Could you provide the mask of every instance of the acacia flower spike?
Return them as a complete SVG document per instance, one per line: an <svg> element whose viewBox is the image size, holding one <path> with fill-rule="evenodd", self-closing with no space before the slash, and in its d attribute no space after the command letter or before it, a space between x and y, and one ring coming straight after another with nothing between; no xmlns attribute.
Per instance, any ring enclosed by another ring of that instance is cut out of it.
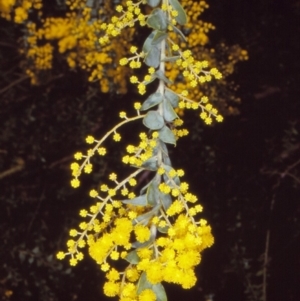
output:
<svg viewBox="0 0 300 301"><path fill-rule="evenodd" d="M193 108L193 105L196 105L200 107L203 113L203 111L205 111L210 115L208 116L212 115L217 119L215 120L219 122L223 121L223 119L221 115L219 115L217 109L213 108L210 109L207 107L208 106L201 104L206 102L201 99L199 102L196 102L193 100L187 97L182 94L175 92L167 87L165 87L165 89L172 92L178 96L179 98L184 100L185 101L190 103L191 104L191 108Z"/></svg>
<svg viewBox="0 0 300 301"><path fill-rule="evenodd" d="M70 254L73 258L74 253L78 251L77 250L78 242L82 240L85 237L87 237L87 233L90 225L92 225L94 221L97 217L99 213L101 213L102 210L109 200L111 200L111 196L108 195L106 198L102 199L98 196L95 197L99 199L102 201L101 205L98 209L92 216L88 223L87 227L80 235L75 244L74 248L76 249L75 252L71 253L72 252L65 253L65 255L69 255ZM127 183L128 183L130 179L136 176L140 173L146 169L142 168L139 168L139 169L135 171L126 178L117 184L113 189L116 191L117 191L121 188Z"/></svg>
<svg viewBox="0 0 300 301"><path fill-rule="evenodd" d="M142 118L146 116L144 115L139 115L134 117L128 118L118 124L106 133L96 144L90 152L91 153L86 155L84 160L78 169L78 175L80 175L82 171L83 168L90 162L90 158L93 156L96 151L101 145L111 134L115 134L117 129L128 123ZM75 175L76 180L79 177Z"/></svg>

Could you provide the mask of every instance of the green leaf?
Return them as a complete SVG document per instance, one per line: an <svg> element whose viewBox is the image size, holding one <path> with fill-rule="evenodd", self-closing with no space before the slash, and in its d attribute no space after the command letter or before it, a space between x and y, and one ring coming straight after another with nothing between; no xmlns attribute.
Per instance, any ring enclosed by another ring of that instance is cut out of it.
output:
<svg viewBox="0 0 300 301"><path fill-rule="evenodd" d="M127 204L129 204L137 206L145 206L147 205L147 201L146 194L139 196L133 199L123 200L122 203Z"/></svg>
<svg viewBox="0 0 300 301"><path fill-rule="evenodd" d="M154 45L155 46L151 46L150 50L146 53L144 61L147 66L157 68L159 66L160 62L160 50L158 46Z"/></svg>
<svg viewBox="0 0 300 301"><path fill-rule="evenodd" d="M155 73L156 77L161 80L162 80L167 84L172 84L173 82L168 79L161 70L157 70Z"/></svg>
<svg viewBox="0 0 300 301"><path fill-rule="evenodd" d="M167 301L167 298L165 290L161 283L156 284L154 285L148 281L146 274L146 272L143 272L140 277L137 287L137 293L138 295L142 293L141 292L147 289L150 289L155 293L156 297L156 301Z"/></svg>
<svg viewBox="0 0 300 301"><path fill-rule="evenodd" d="M153 7L157 6L160 2L160 0L147 0L148 5L152 7Z"/></svg>
<svg viewBox="0 0 300 301"><path fill-rule="evenodd" d="M125 258L125 260L132 264L137 264L140 260L139 255L138 257L137 252L138 251L134 250L130 252L129 252Z"/></svg>
<svg viewBox="0 0 300 301"><path fill-rule="evenodd" d="M166 227L158 227L158 231L161 233L167 233L169 228L169 226L164 226Z"/></svg>
<svg viewBox="0 0 300 301"><path fill-rule="evenodd" d="M158 211L161 205L159 204L149 211L139 216L133 220L133 224L142 223L140 224L147 225L152 217L157 214Z"/></svg>
<svg viewBox="0 0 300 301"><path fill-rule="evenodd" d="M152 94L144 101L140 110L142 111L147 110L150 108L159 104L163 101L163 95L161 93L157 92Z"/></svg>
<svg viewBox="0 0 300 301"><path fill-rule="evenodd" d="M155 34L151 43L153 45L159 44L161 41L165 39L168 35L165 31L161 31L157 30L156 32L155 30Z"/></svg>
<svg viewBox="0 0 300 301"><path fill-rule="evenodd" d="M140 191L140 194L144 194L151 183L151 181L145 185ZM145 172L150 173L148 171Z"/></svg>
<svg viewBox="0 0 300 301"><path fill-rule="evenodd" d="M176 145L176 140L175 136L171 130L166 126L164 126L159 132L159 137L163 142Z"/></svg>
<svg viewBox="0 0 300 301"><path fill-rule="evenodd" d="M150 15L147 20L147 25L152 28L156 30L162 31L166 31L168 24L167 15L161 9L157 8L155 9L154 9Z"/></svg>
<svg viewBox="0 0 300 301"><path fill-rule="evenodd" d="M158 169L157 164L157 157L155 156L153 157L152 157L144 162L143 161L142 167L148 170L155 171Z"/></svg>
<svg viewBox="0 0 300 301"><path fill-rule="evenodd" d="M147 273L143 272L140 277L137 285L137 294L140 294L143 290L147 289L151 289L153 285L149 282L146 276L146 274Z"/></svg>
<svg viewBox="0 0 300 301"><path fill-rule="evenodd" d="M165 194L160 192L159 197L160 195L160 200L162 204L164 209L165 209L165 211L169 208L172 203L172 199L170 195L171 194Z"/></svg>
<svg viewBox="0 0 300 301"><path fill-rule="evenodd" d="M175 32L179 34L182 39L182 40L186 42L187 40L185 36L180 29L175 26L171 24L172 27Z"/></svg>
<svg viewBox="0 0 300 301"><path fill-rule="evenodd" d="M165 96L170 102L173 108L177 108L178 106L179 100L179 96L175 93L169 90L166 90L165 92Z"/></svg>
<svg viewBox="0 0 300 301"><path fill-rule="evenodd" d="M172 122L174 119L179 118L177 114L175 112L169 100L165 98L163 102L163 111L164 119L168 122Z"/></svg>
<svg viewBox="0 0 300 301"><path fill-rule="evenodd" d="M153 285L151 289L152 289L152 290L156 295L156 301L167 301L167 296L164 288L162 284L160 283Z"/></svg>
<svg viewBox="0 0 300 301"><path fill-rule="evenodd" d="M181 25L182 25L186 24L187 20L187 16L183 8L179 2L178 0L169 0L169 2L175 11L176 10L178 12L178 16L176 17L175 18L177 22Z"/></svg>
<svg viewBox="0 0 300 301"><path fill-rule="evenodd" d="M157 112L155 111L149 111L146 115L143 120L143 124L148 128L152 130L157 130L161 129L164 125L164 120L162 116Z"/></svg>
<svg viewBox="0 0 300 301"><path fill-rule="evenodd" d="M147 190L147 200L148 204L154 206L158 204L159 196L158 184L156 178L154 178L149 186Z"/></svg>
<svg viewBox="0 0 300 301"><path fill-rule="evenodd" d="M143 248L149 246L153 241L153 239L151 238L147 241L142 243L137 241L136 241L132 243L131 244L132 248L134 248L138 249L139 248Z"/></svg>
<svg viewBox="0 0 300 301"><path fill-rule="evenodd" d="M163 160L164 164L171 166L171 164L172 166L171 161L168 154L168 149L166 145L163 141L159 140L158 148L159 146L162 150L163 156Z"/></svg>
<svg viewBox="0 0 300 301"><path fill-rule="evenodd" d="M148 36L143 45L142 51L146 54L150 51L151 47L153 46L152 43L155 33L155 31L152 31L154 32L150 32L152 33Z"/></svg>
<svg viewBox="0 0 300 301"><path fill-rule="evenodd" d="M165 56L164 61L168 62L169 61L170 62L175 61L181 58L179 57L181 56L172 56L170 57L166 57Z"/></svg>
<svg viewBox="0 0 300 301"><path fill-rule="evenodd" d="M151 77L151 79L147 81L144 81L144 84L147 85L151 83L152 82L157 78L155 74L152 74Z"/></svg>

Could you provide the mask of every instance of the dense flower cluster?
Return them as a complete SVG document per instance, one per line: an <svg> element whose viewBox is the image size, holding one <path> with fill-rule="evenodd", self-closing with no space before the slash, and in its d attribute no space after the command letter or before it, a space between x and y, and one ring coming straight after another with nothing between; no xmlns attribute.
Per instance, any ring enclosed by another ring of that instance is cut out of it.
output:
<svg viewBox="0 0 300 301"><path fill-rule="evenodd" d="M216 28L210 23L205 22L200 19L201 13L209 7L205 1L198 2L187 0L181 0L182 5L188 12L189 22L183 25L181 29L183 33L188 33L188 39L183 41L175 32L170 33L170 37L175 45L171 46L179 50L178 44L181 47L185 47L192 51L195 57L199 58L206 66L209 65L215 66L221 73L217 75L219 78L222 73L222 78L214 85L205 85L197 86L193 89L188 89L196 83L190 80L188 72L183 76L181 67L182 61L179 61L178 67L166 62L166 76L175 84L170 87L179 94L185 90L189 90L189 100L203 99L206 106L209 99L212 104L216 103L216 105L228 114L233 114L238 111L231 107L229 103L241 101L234 94L228 93L228 89L236 90L235 84L228 82L227 77L234 72L234 67L239 61L243 61L248 59L247 51L236 45L230 47L222 43L217 46L217 52L215 49L208 47L209 42L208 33ZM202 106L200 116L208 125L213 121L211 117L215 116L221 122L221 118L216 110L207 112ZM183 102L177 112L181 114L184 109L194 109L193 101L185 101L185 106ZM201 76L201 82L207 82L212 79L211 74L207 73L206 76ZM219 93L222 89L223 92L221 98Z"/></svg>
<svg viewBox="0 0 300 301"><path fill-rule="evenodd" d="M12 20L12 18L15 23L21 23L27 20L29 15L28 12L29 11L33 9L40 10L42 7L42 0L0 0L0 16L8 20Z"/></svg>
<svg viewBox="0 0 300 301"><path fill-rule="evenodd" d="M144 58L142 52L128 60L128 68L120 67L126 64L126 55L131 47L136 24L145 26L148 18L147 9L140 7L148 1L132 1L122 0L115 4L111 1L101 1L98 5L95 0L88 3L84 0L66 0L66 12L64 17L42 16L42 0L0 0L0 13L2 17L17 23L23 23L26 28L22 50L25 60L22 65L31 80L32 84L38 84L46 71L50 72L53 67L53 62L57 55L63 56L70 69L78 68L87 71L89 81L98 82L103 93L116 90L120 93L126 93L128 80L134 68L139 68ZM233 113L228 104L231 100L239 101L231 92L226 77L232 73L237 62L247 59L247 52L236 45L231 47L222 44L220 49L216 51L207 47L209 40L208 35L209 31L215 29L212 24L200 20L201 13L209 7L205 1L198 1L182 0L181 4L188 12L187 22L183 25L177 23L176 27L189 38L184 40L174 32L169 33L170 39L180 47L189 49L199 58L201 62L206 61L210 65L216 66L224 77L215 85L208 85L199 87L195 85L196 75L191 69L185 70L186 77L182 78L182 70L187 62L178 60L178 69L166 62L166 74L171 81L180 83L171 88L179 94L192 85L195 89L191 90L188 98L197 100L206 95L213 103L217 98L222 112ZM150 75L146 75L144 79L138 82L140 95L146 93L145 85ZM207 118L202 116L205 122L209 124L218 114L207 112ZM162 9L176 16L176 10L165 4ZM34 11L38 12L38 21L32 22L29 17ZM200 76L201 82L210 80L210 74L206 72L206 76ZM221 90L224 97L224 90L228 92L224 99L220 99L219 95ZM121 41L111 38L120 34ZM186 107L182 107L176 111L181 114ZM121 66L114 64L121 59ZM187 81L193 74L195 78ZM119 13L118 17L114 15L115 11ZM100 34L104 30L106 34ZM232 90L236 87L232 84ZM121 42L122 47L118 47ZM206 109L202 107L202 112Z"/></svg>

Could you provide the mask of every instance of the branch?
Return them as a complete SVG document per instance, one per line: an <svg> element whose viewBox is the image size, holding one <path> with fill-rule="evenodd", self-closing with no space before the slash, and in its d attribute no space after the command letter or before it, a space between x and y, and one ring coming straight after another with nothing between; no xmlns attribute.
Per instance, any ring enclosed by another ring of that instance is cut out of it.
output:
<svg viewBox="0 0 300 301"><path fill-rule="evenodd" d="M20 78L19 78L13 82L11 83L7 86L1 90L0 89L0 94L1 94L8 90L14 86L25 80L29 78L29 77L30 76L26 75L24 76Z"/></svg>
<svg viewBox="0 0 300 301"><path fill-rule="evenodd" d="M15 166L7 170L0 173L0 180L15 173L20 171L24 168L25 164L25 162L21 159L19 157L18 161L18 165Z"/></svg>

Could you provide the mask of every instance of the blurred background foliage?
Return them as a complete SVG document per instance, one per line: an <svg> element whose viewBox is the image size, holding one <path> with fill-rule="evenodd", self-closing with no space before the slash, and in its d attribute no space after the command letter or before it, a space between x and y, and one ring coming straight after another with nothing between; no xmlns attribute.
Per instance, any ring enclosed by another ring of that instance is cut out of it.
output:
<svg viewBox="0 0 300 301"><path fill-rule="evenodd" d="M299 124L300 108L299 95L300 1L251 0L247 1L229 0L225 1L209 0L210 9L206 10L204 1L195 6L191 1L182 1L198 17L203 12L201 19L212 23L197 23L190 27L191 46L199 58L207 58L227 75L219 84L209 83L201 93L208 94L216 107L226 116L223 124L206 127L193 112L183 112L186 125L190 130L190 135L182 139L171 153L174 165L185 169L192 191L199 195L206 217L212 225L216 244L203 255L203 260L197 271L199 279L196 287L188 292L167 284L169 300L178 299L196 301L263 301L300 300L300 260L299 256L300 212L300 155ZM147 34L147 28L138 33L128 30L125 38L103 51L96 64L88 64L100 53L97 44L88 43L97 37L97 22L109 17L118 1L13 1L0 0L0 118L1 122L0 143L0 231L1 243L0 252L0 300L102 300L102 274L88 258L72 270L67 263L57 261L53 255L65 245L69 229L77 225L79 209L88 207L93 201L86 195L90 187L100 184L102 177L111 171L122 173L122 166L119 162L127 139L133 141L137 138L132 134L137 128L127 126L123 131L123 141L118 149L111 145L109 161L100 159L93 175L83 179L83 185L77 190L71 189L69 165L75 152L86 148L84 138L89 134L99 137L117 121L120 109L128 111L138 97L127 82L130 70L117 68L106 53L116 60L125 54L131 42L140 45ZM74 34L74 24L85 27L86 32L75 43L70 40ZM56 35L46 37L46 29L53 23L58 25ZM93 15L95 9L102 10L102 15ZM42 49L38 54L29 49ZM37 35L36 28L45 30ZM247 58L248 51L249 61L237 63ZM86 5L90 10L84 13ZM36 35L36 39L27 39Z"/></svg>

